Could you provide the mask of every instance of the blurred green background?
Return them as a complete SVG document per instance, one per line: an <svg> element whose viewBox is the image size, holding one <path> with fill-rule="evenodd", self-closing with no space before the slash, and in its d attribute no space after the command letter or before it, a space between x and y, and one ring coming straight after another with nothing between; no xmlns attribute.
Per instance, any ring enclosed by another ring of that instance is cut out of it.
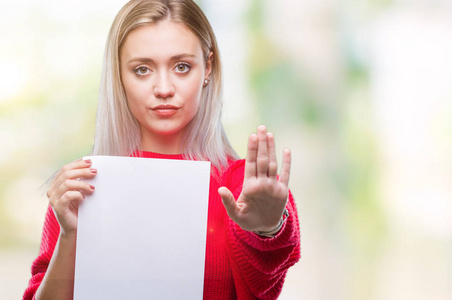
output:
<svg viewBox="0 0 452 300"><path fill-rule="evenodd" d="M290 186L296 198L301 224L302 260L289 270L281 299L452 299L452 1L340 0L268 1L250 0L204 0L198 2L210 20L218 38L224 67L225 126L233 146L244 158L247 137L262 122L276 135L278 153L286 146L293 150L293 162ZM30 277L30 266L38 252L45 211L48 204L42 184L64 164L91 152L102 57L107 34L114 17L126 1L67 1L5 0L0 3L0 216L0 299L20 299Z"/></svg>

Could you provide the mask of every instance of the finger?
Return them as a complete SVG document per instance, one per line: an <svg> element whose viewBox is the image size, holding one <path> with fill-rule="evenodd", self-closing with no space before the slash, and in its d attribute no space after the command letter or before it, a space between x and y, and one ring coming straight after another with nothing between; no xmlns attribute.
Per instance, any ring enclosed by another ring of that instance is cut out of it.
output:
<svg viewBox="0 0 452 300"><path fill-rule="evenodd" d="M257 176L260 177L267 177L268 165L268 161L269 161L268 157L267 144L267 137L266 128L264 125L260 125L262 126L259 126L257 131L258 139L257 162Z"/></svg>
<svg viewBox="0 0 452 300"><path fill-rule="evenodd" d="M269 163L268 164L268 174L269 178L274 179L276 180L277 176L277 169L278 167L276 155L275 144L274 136L272 133L268 132L267 134L268 148Z"/></svg>
<svg viewBox="0 0 452 300"><path fill-rule="evenodd" d="M248 141L248 145L246 158L245 163L245 178L254 177L256 176L256 160L257 156L258 140L257 135L253 133L254 134L251 134Z"/></svg>
<svg viewBox="0 0 452 300"><path fill-rule="evenodd" d="M74 180L81 178L86 179L90 179L94 178L97 174L97 169L93 168L84 168L82 169L66 169L62 170L60 176L55 179L52 183L49 190L49 194L53 190L57 190L67 179Z"/></svg>
<svg viewBox="0 0 452 300"><path fill-rule="evenodd" d="M80 178L86 179L90 179L94 178L97 174L97 169L93 168L85 168L81 169L77 169L69 170L65 171L65 173L63 177L66 179L74 179L72 180L78 179L82 179Z"/></svg>
<svg viewBox="0 0 452 300"><path fill-rule="evenodd" d="M80 158L63 166L61 170L60 169L60 173L64 173L64 172L69 170L80 169L90 167L92 163L91 159L88 159L84 160Z"/></svg>
<svg viewBox="0 0 452 300"><path fill-rule="evenodd" d="M287 147L283 152L283 158L281 172L279 179L279 181L287 186L289 181L290 174L291 160L291 152Z"/></svg>
<svg viewBox="0 0 452 300"><path fill-rule="evenodd" d="M238 216L239 209L237 206L237 204L233 195L229 189L225 187L221 187L217 190L220 195L222 199L223 204L226 210L228 215L231 219L235 221L237 218L237 214Z"/></svg>
<svg viewBox="0 0 452 300"><path fill-rule="evenodd" d="M66 191L60 198L53 201L50 201L51 206L58 212L60 212L60 213L67 208L72 201L83 201L84 197L81 192L77 191Z"/></svg>
<svg viewBox="0 0 452 300"><path fill-rule="evenodd" d="M67 164L61 168L61 169L56 176L53 182L51 183L57 186L59 185L66 179L70 177L66 176L68 171L85 168L87 168L91 167L92 163L93 162L89 159L85 160L81 159L78 159L74 161Z"/></svg>
<svg viewBox="0 0 452 300"><path fill-rule="evenodd" d="M94 191L95 187L83 181L73 180L68 179L62 183L54 193L51 198L57 198L57 199L61 197L68 191L82 191L85 193L90 194Z"/></svg>

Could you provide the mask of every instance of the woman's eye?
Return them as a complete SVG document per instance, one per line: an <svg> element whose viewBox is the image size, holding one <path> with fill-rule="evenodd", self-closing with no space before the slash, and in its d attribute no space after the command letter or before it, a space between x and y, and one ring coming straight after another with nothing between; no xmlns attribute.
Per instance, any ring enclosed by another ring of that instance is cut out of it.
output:
<svg viewBox="0 0 452 300"><path fill-rule="evenodd" d="M149 69L146 67L139 67L134 70L138 75L144 76L142 75L147 75L149 73Z"/></svg>
<svg viewBox="0 0 452 300"><path fill-rule="evenodd" d="M181 63L177 64L175 68L176 72L181 73L185 73L189 71L191 67L191 66L185 63Z"/></svg>

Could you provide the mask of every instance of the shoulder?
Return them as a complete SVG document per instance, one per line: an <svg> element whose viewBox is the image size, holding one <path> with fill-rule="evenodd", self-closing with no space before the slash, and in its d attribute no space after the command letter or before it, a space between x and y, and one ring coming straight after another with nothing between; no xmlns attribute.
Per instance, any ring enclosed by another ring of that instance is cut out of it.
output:
<svg viewBox="0 0 452 300"><path fill-rule="evenodd" d="M225 169L223 173L223 176L228 175L232 175L236 173L240 173L240 172L244 171L245 165L245 159L241 159L233 160L229 159L228 161L228 165Z"/></svg>
<svg viewBox="0 0 452 300"><path fill-rule="evenodd" d="M234 184L239 183L241 184L243 182L245 166L245 159L240 159L236 160L228 160L228 164L221 174L220 178L223 185L227 186L236 185Z"/></svg>

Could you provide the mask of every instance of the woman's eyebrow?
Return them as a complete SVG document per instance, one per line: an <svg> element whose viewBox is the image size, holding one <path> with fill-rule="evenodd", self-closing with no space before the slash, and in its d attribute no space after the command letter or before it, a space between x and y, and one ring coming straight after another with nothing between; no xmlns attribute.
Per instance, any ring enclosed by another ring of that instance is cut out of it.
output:
<svg viewBox="0 0 452 300"><path fill-rule="evenodd" d="M131 58L128 62L128 64L137 62L144 63L153 63L154 61L154 60L148 57L133 57L135 58ZM170 60L171 61L179 60L185 58L196 58L196 55L192 54L184 53L183 54L179 54L171 57Z"/></svg>
<svg viewBox="0 0 452 300"><path fill-rule="evenodd" d="M171 60L178 60L184 58L196 58L196 55L192 54L185 53L183 54L176 55L172 57L171 56Z"/></svg>
<svg viewBox="0 0 452 300"><path fill-rule="evenodd" d="M150 63L154 61L150 58L142 57L136 57L131 59L128 62L128 64L136 62L145 63Z"/></svg>

